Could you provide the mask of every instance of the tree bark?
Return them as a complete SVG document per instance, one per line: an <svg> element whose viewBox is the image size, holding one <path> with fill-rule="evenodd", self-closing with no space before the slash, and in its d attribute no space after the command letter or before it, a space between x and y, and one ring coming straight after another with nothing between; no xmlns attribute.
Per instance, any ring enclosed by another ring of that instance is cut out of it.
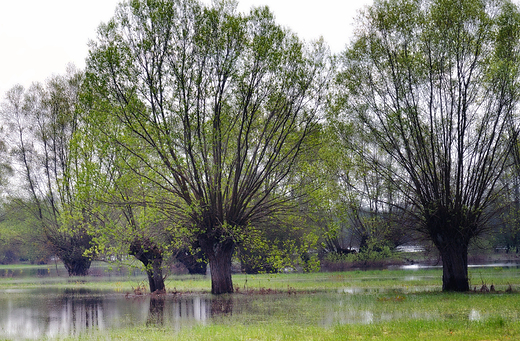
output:
<svg viewBox="0 0 520 341"><path fill-rule="evenodd" d="M144 240L137 238L131 243L129 253L134 256L143 263L148 278L150 290L151 293L165 291L164 278L162 274L162 251L151 241L147 239Z"/></svg>
<svg viewBox="0 0 520 341"><path fill-rule="evenodd" d="M232 241L226 241L222 242L214 241L210 245L206 245L204 248L209 261L212 286L211 294L217 295L234 292L231 273L231 263L235 245Z"/></svg>
<svg viewBox="0 0 520 341"><path fill-rule="evenodd" d="M468 243L462 240L453 238L441 243L437 243L437 247L442 257L443 273L443 282L442 291L451 291L462 292L469 291L468 264L467 260L468 250Z"/></svg>
<svg viewBox="0 0 520 341"><path fill-rule="evenodd" d="M164 278L162 274L162 258L160 259L154 259L145 264L151 293L158 292L164 292L165 290Z"/></svg>

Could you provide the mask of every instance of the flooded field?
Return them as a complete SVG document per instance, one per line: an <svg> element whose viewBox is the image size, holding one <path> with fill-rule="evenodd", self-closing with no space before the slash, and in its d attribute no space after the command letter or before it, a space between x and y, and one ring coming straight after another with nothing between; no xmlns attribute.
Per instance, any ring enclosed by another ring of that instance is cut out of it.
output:
<svg viewBox="0 0 520 341"><path fill-rule="evenodd" d="M499 316L510 321L520 321L520 296L516 293L505 293L505 284L512 281L520 285L518 270L514 267L494 267L476 271L472 277L493 278L499 283L504 283L496 294L482 295L478 293L458 294L441 294L438 286L433 285L441 272L437 269L403 270L298 275L262 276L236 276L235 282L240 287L237 294L218 297L202 292L170 292L165 295L143 295L117 289L101 290L76 284L71 288L53 284L52 274L33 273L27 267L20 273L14 270L1 278L5 286L0 291L0 339L34 339L76 336L142 325L163 326L177 331L194 326L234 322L242 325L272 323L270 322L331 327L348 324L372 324L381 322L411 320L458 320L472 322L484 321L492 316ZM140 273L117 273L86 277L84 281L108 280L135 276L135 283L140 283ZM294 289L298 286L316 289Z"/></svg>
<svg viewBox="0 0 520 341"><path fill-rule="evenodd" d="M108 292L92 292L85 290L6 290L0 293L0 339L36 339L65 337L119 328L124 328L140 325L166 326L176 331L196 325L221 323L227 319L248 323L268 323L272 321L309 325L330 326L345 324L367 324L397 320L443 320L456 318L468 321L481 321L496 313L495 309L499 306L502 314L512 321L518 321L520 313L515 306L508 306L498 302L492 302L499 296L487 298L488 303L453 307L441 305L431 305L436 295L428 294L419 295L388 292L384 294L364 293L352 294L348 293L262 294L257 293L249 295L240 294L223 297L214 297L208 294L199 294L152 296L153 295L130 296ZM517 295L511 296L520 303ZM472 297L466 299L471 303Z"/></svg>

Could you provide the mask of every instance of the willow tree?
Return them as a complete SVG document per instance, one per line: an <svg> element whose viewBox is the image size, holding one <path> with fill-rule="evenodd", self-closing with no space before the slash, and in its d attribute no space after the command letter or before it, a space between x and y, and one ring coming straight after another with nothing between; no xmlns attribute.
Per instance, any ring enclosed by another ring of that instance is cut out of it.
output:
<svg viewBox="0 0 520 341"><path fill-rule="evenodd" d="M343 93L342 101L344 117L355 120L366 138L362 149L358 149L368 164L395 184L399 192L399 201L416 218L417 228L428 236L438 249L442 257L443 271L443 291L468 291L467 255L469 242L486 228L486 223L494 212L493 204L501 189L498 180L503 173L514 138L513 127L517 99L520 23L518 8L509 1L481 0L389 0L376 2L362 13L355 38L342 57L342 71L337 78ZM377 156L382 150L387 155L382 158Z"/></svg>
<svg viewBox="0 0 520 341"><path fill-rule="evenodd" d="M208 7L196 1L187 0L157 1L130 1L119 6L113 19L99 28L97 40L91 43L87 66L87 105L90 117L102 134L132 155L132 160L140 160L132 169L138 176L169 194L156 203L178 223L177 232L189 237L200 246L207 257L211 268L212 294L232 293L231 261L234 250L256 223L282 207L288 200L289 176L315 126L324 86L327 51L319 44L309 47L288 31L278 26L268 8L255 8L247 15L236 13L235 3L220 1Z"/></svg>
<svg viewBox="0 0 520 341"><path fill-rule="evenodd" d="M10 161L15 171L10 188L12 196L18 199L28 212L32 212L39 222L45 237L52 246L53 252L62 260L70 275L87 275L91 262L91 258L83 254L90 246L91 237L84 227L89 218L85 215L72 217L77 197L74 175L74 161L70 154L70 142L78 127L79 119L76 110L79 100L79 93L83 78L83 73L70 67L67 75L52 77L44 83L35 83L27 90L18 85L8 91L3 107L4 123L8 129Z"/></svg>

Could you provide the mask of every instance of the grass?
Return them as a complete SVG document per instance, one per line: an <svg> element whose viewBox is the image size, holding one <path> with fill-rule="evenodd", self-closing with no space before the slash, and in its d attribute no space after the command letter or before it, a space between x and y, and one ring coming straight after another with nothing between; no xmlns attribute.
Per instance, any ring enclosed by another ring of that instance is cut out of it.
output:
<svg viewBox="0 0 520 341"><path fill-rule="evenodd" d="M363 325L340 325L329 328L315 326L285 325L278 323L273 323L266 325L243 325L235 324L231 326L222 325L200 326L177 333L169 329L146 328L138 328L112 333L106 337L112 340L142 340L145 334L147 340L177 340L182 341L213 340L217 341L242 340L390 340L476 340L518 340L520 336L520 326L516 323L510 323L498 319L487 322L481 323L466 323L454 321L404 321Z"/></svg>
<svg viewBox="0 0 520 341"><path fill-rule="evenodd" d="M177 340L181 341L196 340L336 340L480 340L520 340L520 323L497 315L482 321L468 321L455 318L443 320L432 320L418 319L400 320L367 324L337 324L330 326L311 325L274 320L264 323L248 323L231 319L224 322L207 325L200 325L178 331L167 327L163 328L141 326L126 329L112 330L107 334L100 334L80 337L79 340L107 339L114 340Z"/></svg>

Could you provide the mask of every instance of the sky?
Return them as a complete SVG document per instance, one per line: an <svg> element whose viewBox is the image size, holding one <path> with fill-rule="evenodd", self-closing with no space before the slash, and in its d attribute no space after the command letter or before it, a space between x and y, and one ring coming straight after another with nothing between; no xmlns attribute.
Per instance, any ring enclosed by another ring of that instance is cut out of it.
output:
<svg viewBox="0 0 520 341"><path fill-rule="evenodd" d="M85 59L88 53L88 41L96 38L96 31L100 23L108 21L113 15L119 0L0 0L0 92L2 100L6 91L16 84L27 86L36 81L40 82L55 74L64 74L68 64L72 63L82 69L85 65ZM352 36L354 18L357 16L358 10L372 3L372 0L239 0L238 10L245 13L253 6L268 5L275 16L278 23L289 28L305 40L313 40L322 36L334 53L342 51ZM204 1L210 4L210 0Z"/></svg>

